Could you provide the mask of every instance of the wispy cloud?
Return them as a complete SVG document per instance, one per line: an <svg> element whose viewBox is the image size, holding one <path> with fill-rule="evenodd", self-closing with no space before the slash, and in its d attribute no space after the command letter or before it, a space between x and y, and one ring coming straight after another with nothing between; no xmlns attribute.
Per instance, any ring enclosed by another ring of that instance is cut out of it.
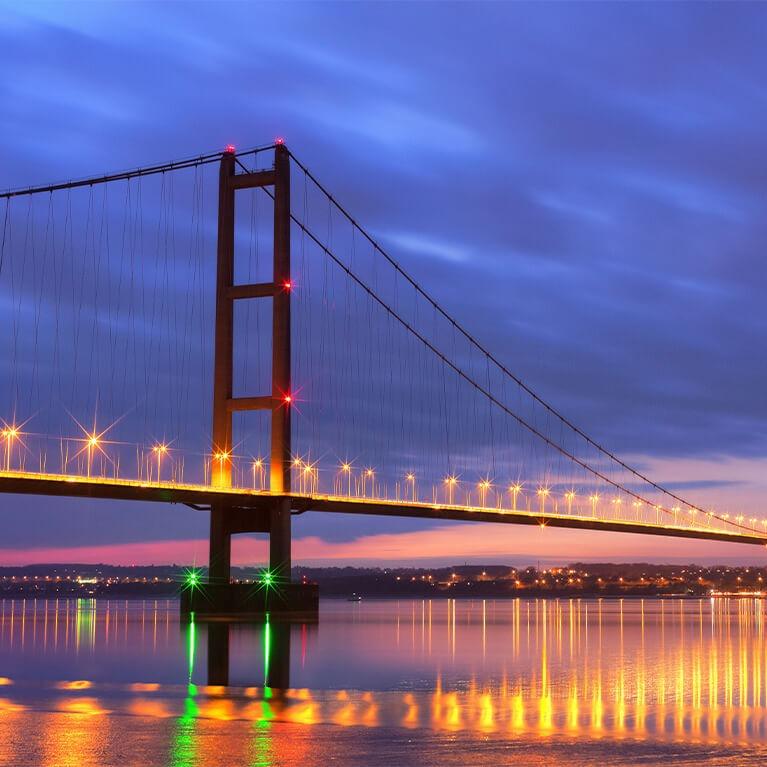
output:
<svg viewBox="0 0 767 767"><path fill-rule="evenodd" d="M471 256L471 251L459 245L421 234L405 232L388 232L383 235L384 239L394 247L417 257L431 258L452 263L459 263L467 261Z"/></svg>

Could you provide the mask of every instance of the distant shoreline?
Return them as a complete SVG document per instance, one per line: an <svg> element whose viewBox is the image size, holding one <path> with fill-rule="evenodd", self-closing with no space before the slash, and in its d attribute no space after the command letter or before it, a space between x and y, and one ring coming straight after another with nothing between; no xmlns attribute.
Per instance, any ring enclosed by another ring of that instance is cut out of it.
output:
<svg viewBox="0 0 767 767"><path fill-rule="evenodd" d="M451 567L420 568L294 567L291 576L292 581L318 584L322 598L344 599L357 595L365 599L562 599L739 598L760 598L767 593L767 568L717 566L587 563L576 563L564 566L540 568L491 565L458 565ZM176 565L127 567L101 564L50 564L0 569L0 598L46 598L163 599L177 597L185 588L191 573L203 589L207 578L207 568L193 568ZM263 568L232 567L232 580L260 589L265 572ZM279 584L280 578L269 572L270 583Z"/></svg>

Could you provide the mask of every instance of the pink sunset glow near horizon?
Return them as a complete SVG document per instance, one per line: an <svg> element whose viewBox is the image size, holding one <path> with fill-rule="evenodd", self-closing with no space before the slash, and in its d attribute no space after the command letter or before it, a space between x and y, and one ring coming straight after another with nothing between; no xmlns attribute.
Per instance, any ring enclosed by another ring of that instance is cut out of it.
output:
<svg viewBox="0 0 767 767"><path fill-rule="evenodd" d="M447 524L426 530L368 535L346 542L327 542L315 536L296 537L293 544L294 565L341 566L353 565L444 566L463 562L525 566L539 562L564 564L577 561L652 562L722 562L760 564L767 562L767 552L755 546L669 538L642 535L578 531L505 525L496 527L479 523ZM208 544L207 539L178 539L72 547L45 547L21 549L0 548L0 565L5 566L51 563L67 563L131 565L207 564ZM253 566L265 563L268 555L267 539L251 536L233 537L232 564L236 566Z"/></svg>

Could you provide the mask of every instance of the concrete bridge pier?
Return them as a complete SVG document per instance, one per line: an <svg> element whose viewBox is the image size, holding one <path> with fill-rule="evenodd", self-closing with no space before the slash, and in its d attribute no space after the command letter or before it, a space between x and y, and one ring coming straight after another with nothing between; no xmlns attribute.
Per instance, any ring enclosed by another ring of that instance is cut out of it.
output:
<svg viewBox="0 0 767 767"><path fill-rule="evenodd" d="M212 503L210 515L209 558L209 583L216 584L229 583L231 564L231 538L233 534L252 533L269 533L269 563L268 572L281 581L290 581L291 565L291 511L289 499L274 498L272 509L264 511L238 507L223 503Z"/></svg>
<svg viewBox="0 0 767 767"><path fill-rule="evenodd" d="M223 504L215 503L211 505L210 516L209 549L209 570L208 581L210 585L228 583L230 579L231 555L231 540L232 530L227 518L229 509Z"/></svg>
<svg viewBox="0 0 767 767"><path fill-rule="evenodd" d="M181 596L181 609L183 614L193 614L199 620L213 619L248 620L272 615L287 619L305 620L315 618L318 612L318 586L311 584L294 583L291 579L291 512L289 499L275 498L272 503L273 508L262 510L233 507L227 504L214 504L211 510L209 569L207 582L185 584ZM243 533L268 533L270 538L268 567L248 578L248 582L231 582L231 535Z"/></svg>

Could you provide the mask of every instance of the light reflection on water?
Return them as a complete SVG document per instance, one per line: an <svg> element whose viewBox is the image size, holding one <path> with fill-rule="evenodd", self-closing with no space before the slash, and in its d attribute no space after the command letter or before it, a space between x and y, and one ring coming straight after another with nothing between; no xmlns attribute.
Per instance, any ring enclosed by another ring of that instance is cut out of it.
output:
<svg viewBox="0 0 767 767"><path fill-rule="evenodd" d="M0 600L0 744L0 763L23 764L8 733L26 729L43 711L104 721L114 730L117 714L156 721L169 750L168 764L193 764L201 730L209 749L211 723L249 723L249 740L278 723L337 725L539 739L565 737L579 741L640 739L697 744L767 743L767 681L764 602L751 599L723 600L433 600L348 602L323 601L319 623L289 625L272 620L256 625L180 621L175 601Z"/></svg>

